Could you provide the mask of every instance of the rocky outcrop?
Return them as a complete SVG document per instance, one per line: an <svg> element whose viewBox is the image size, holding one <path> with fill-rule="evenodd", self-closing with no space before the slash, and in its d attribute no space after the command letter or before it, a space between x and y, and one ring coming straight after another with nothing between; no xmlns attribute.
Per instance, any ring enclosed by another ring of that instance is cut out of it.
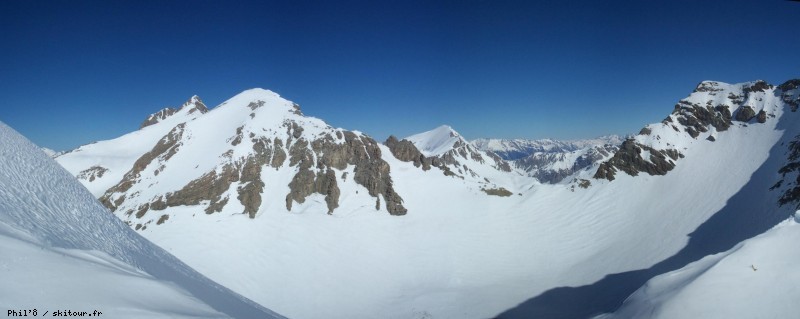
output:
<svg viewBox="0 0 800 319"><path fill-rule="evenodd" d="M637 143L632 139L627 139L620 147L613 157L599 166L594 178L601 179L614 180L616 172L620 170L632 176L637 176L640 172L644 172L650 175L664 175L675 166L674 161L683 156L675 149L659 150ZM650 155L645 158L641 155L645 153Z"/></svg>
<svg viewBox="0 0 800 319"><path fill-rule="evenodd" d="M181 107L177 109L173 108L165 108L159 111L148 116L143 122L140 126L140 129L160 122L181 111L186 111L186 114L192 114L196 113L203 114L208 112L208 108L206 106L199 97L195 95L185 102Z"/></svg>
<svg viewBox="0 0 800 319"><path fill-rule="evenodd" d="M230 189L231 184L240 180L238 166L232 163L223 166L219 171L213 170L192 181L176 192L166 194L166 205L170 207L188 205L198 205L205 201L210 202L205 211L208 215L216 212L220 212L230 198L222 196Z"/></svg>
<svg viewBox="0 0 800 319"><path fill-rule="evenodd" d="M713 106L707 105L703 106L683 100L681 100L675 107L672 113L676 116L677 122L685 127L688 134L695 138L702 132L707 132L709 126L713 126L718 131L725 131L730 127L732 118L729 107L722 105ZM671 120L671 116L668 119L662 122L666 124Z"/></svg>
<svg viewBox="0 0 800 319"><path fill-rule="evenodd" d="M767 116L766 112L762 109L763 110L760 110L756 116L758 124L759 123L765 123L767 118Z"/></svg>
<svg viewBox="0 0 800 319"><path fill-rule="evenodd" d="M800 79L792 79L778 86L781 92L781 100L786 104L790 105L792 113L793 112L797 111L798 107L800 107L800 95L796 94L792 94L789 92L796 90L800 85Z"/></svg>
<svg viewBox="0 0 800 319"><path fill-rule="evenodd" d="M762 80L759 80L750 85L743 87L743 92L747 94L747 93L758 92L765 92L773 88L773 86Z"/></svg>
<svg viewBox="0 0 800 319"><path fill-rule="evenodd" d="M401 161L408 162L413 162L415 167L422 167L422 169L426 171L431 169L432 159L425 156L419 151L413 143L405 139L398 141L396 137L391 135L384 143L390 150L394 157Z"/></svg>
<svg viewBox="0 0 800 319"><path fill-rule="evenodd" d="M176 113L179 110L172 108L165 108L157 112L150 115L145 119L140 126L140 129L160 122L161 121Z"/></svg>
<svg viewBox="0 0 800 319"><path fill-rule="evenodd" d="M489 189L485 188L480 189L488 195L503 197L508 197L512 195L512 193L506 189L502 187L498 187L500 188L493 188Z"/></svg>
<svg viewBox="0 0 800 319"><path fill-rule="evenodd" d="M782 193L778 201L781 206L792 203L796 205L796 208L800 208L800 136L796 136L788 145L787 160L785 165L779 169L778 173L781 173L781 178L770 190L781 188L786 183L786 188L781 189Z"/></svg>
<svg viewBox="0 0 800 319"><path fill-rule="evenodd" d="M87 180L92 183L96 178L102 178L108 169L101 166L96 165L80 172L76 177L79 179Z"/></svg>
<svg viewBox="0 0 800 319"><path fill-rule="evenodd" d="M756 116L756 113L752 107L748 106L743 106L738 109L735 119L738 121L747 122L748 122Z"/></svg>
<svg viewBox="0 0 800 319"><path fill-rule="evenodd" d="M370 195L379 200L379 195L383 196L386 207L391 215L403 215L408 211L402 204L402 198L394 191L390 174L389 164L383 160L378 144L371 138L346 131L341 133L337 131L335 139L330 133L309 143L302 136L294 142L290 148L289 161L289 166L299 168L289 185L290 192L286 197L286 206L289 211L293 202L303 203L306 197L313 193L323 194L330 214L337 207L340 193L337 182L336 175L333 169L344 170L350 165L354 165L354 174L353 179L356 183L365 187ZM298 130L293 126L291 132L293 138Z"/></svg>

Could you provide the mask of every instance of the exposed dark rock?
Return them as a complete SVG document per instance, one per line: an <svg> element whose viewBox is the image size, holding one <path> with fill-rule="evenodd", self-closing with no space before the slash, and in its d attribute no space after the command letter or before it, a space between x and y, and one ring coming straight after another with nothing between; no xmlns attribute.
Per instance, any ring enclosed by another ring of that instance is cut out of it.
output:
<svg viewBox="0 0 800 319"><path fill-rule="evenodd" d="M719 88L719 82L705 81L706 82L702 82L697 85L693 92L715 92L723 90Z"/></svg>
<svg viewBox="0 0 800 319"><path fill-rule="evenodd" d="M392 135L384 143L390 150L393 156L399 160L406 162L413 162L415 167L422 167L422 169L426 171L431 168L432 160L424 156L411 141L405 140L398 141L396 137Z"/></svg>
<svg viewBox="0 0 800 319"><path fill-rule="evenodd" d="M296 122L292 122L292 136L295 138L300 138L302 135L303 129L300 125L299 127Z"/></svg>
<svg viewBox="0 0 800 319"><path fill-rule="evenodd" d="M192 108L187 112L190 114L197 112L204 114L208 112L208 108L207 107L198 96L195 95L186 102L184 103L180 109L181 110L188 107Z"/></svg>
<svg viewBox="0 0 800 319"><path fill-rule="evenodd" d="M169 207L188 205L197 205L206 200L210 201L210 205L204 210L208 214L221 211L228 199L227 197L223 198L222 196L230 187L233 182L239 181L239 170L236 164L231 163L225 165L221 168L219 174L215 169L190 182L180 190L166 195L166 202Z"/></svg>
<svg viewBox="0 0 800 319"><path fill-rule="evenodd" d="M765 82L765 81L760 80L758 81L757 81L753 84L749 86L745 86L742 91L746 93L757 92L765 92L765 91L773 88L773 86Z"/></svg>
<svg viewBox="0 0 800 319"><path fill-rule="evenodd" d="M682 99L675 107L673 112L678 122L685 127L688 134L694 138L699 137L699 133L708 131L707 127L710 125L716 128L717 131L725 131L730 127L732 118L731 113L728 107L724 105L719 105L712 107L708 105L704 106L696 105Z"/></svg>
<svg viewBox="0 0 800 319"><path fill-rule="evenodd" d="M303 114L299 105L295 103L294 102L292 106L293 108L292 113L298 115L302 116Z"/></svg>
<svg viewBox="0 0 800 319"><path fill-rule="evenodd" d="M781 98L785 103L790 105L792 113L793 112L797 111L798 107L800 107L800 97L796 94L790 94L790 91L793 91L800 87L800 79L793 79L781 84L778 88L782 91Z"/></svg>
<svg viewBox="0 0 800 319"><path fill-rule="evenodd" d="M159 196L158 199L150 203L150 209L155 210L163 210L167 208L168 207L162 196Z"/></svg>
<svg viewBox="0 0 800 319"><path fill-rule="evenodd" d="M169 215L165 214L158 219L156 225L160 225L162 224L169 219Z"/></svg>
<svg viewBox="0 0 800 319"><path fill-rule="evenodd" d="M236 133L231 143L232 146L236 146L236 145L240 144L243 138L243 126L241 126L236 129Z"/></svg>
<svg viewBox="0 0 800 319"><path fill-rule="evenodd" d="M713 142L714 141L717 139L712 135L709 135L706 139Z"/></svg>
<svg viewBox="0 0 800 319"><path fill-rule="evenodd" d="M265 106L265 101L259 100L251 102L246 106L252 110L254 110L263 106L264 104Z"/></svg>
<svg viewBox="0 0 800 319"><path fill-rule="evenodd" d="M786 185L793 185L786 188L778 201L781 206L791 203L795 204L795 208L800 208L800 135L795 137L795 139L789 143L788 150L787 163L777 171L781 174L781 178L771 189L779 188L784 182L789 174L795 174L794 178L789 178L789 183Z"/></svg>
<svg viewBox="0 0 800 319"><path fill-rule="evenodd" d="M165 108L161 110L148 116L148 118L144 120L140 126L140 129L160 122L161 121L176 113L178 110L174 108Z"/></svg>
<svg viewBox="0 0 800 319"><path fill-rule="evenodd" d="M484 188L480 189L488 195L504 197L512 196L512 192L511 192L506 189L502 187L498 188L494 188L488 189Z"/></svg>
<svg viewBox="0 0 800 319"><path fill-rule="evenodd" d="M578 186L582 188L587 189L591 186L591 182L588 180L584 179L580 179L578 182Z"/></svg>
<svg viewBox="0 0 800 319"><path fill-rule="evenodd" d="M277 169L277 168L282 166L286 159L287 155L283 148L283 141L276 137L273 140L273 149L274 151L272 159L270 163L270 166Z"/></svg>
<svg viewBox="0 0 800 319"><path fill-rule="evenodd" d="M636 143L634 140L630 139L625 141L611 159L606 162L601 164L593 178L613 180L616 170L620 170L632 176L637 176L639 172L645 172L651 175L664 175L676 166L673 161L683 156L676 150L671 149L663 150L657 150L647 146ZM642 158L642 151L647 151L650 155L648 159ZM667 159L668 156L671 160Z"/></svg>
<svg viewBox="0 0 800 319"><path fill-rule="evenodd" d="M261 194L265 185L261 178L261 171L268 159L266 155L257 151L256 154L247 157L241 171L240 181L244 185L237 187L238 194L237 199L241 202L244 207L244 211L250 218L254 218L262 202Z"/></svg>
<svg viewBox="0 0 800 319"><path fill-rule="evenodd" d="M406 215L407 209L402 205L403 199L394 191L391 178L389 174L390 168L389 164L382 159L380 149L374 140L365 136L357 136L351 132L344 132L345 141L350 147L352 164L355 164L354 173L354 181L366 188L371 196L376 197L380 194L384 197L386 208L391 215Z"/></svg>
<svg viewBox="0 0 800 319"><path fill-rule="evenodd" d="M380 149L374 140L365 136L359 136L351 132L343 132L344 143L338 142L329 134L315 140L309 144L305 139L300 138L291 146L289 157L289 166L298 166L298 171L289 184L290 192L286 197L286 206L290 211L293 200L303 204L306 197L314 192L325 196L330 214L338 206L339 190L334 169L343 170L349 165L354 165L354 181L366 188L371 196L376 197L383 194L387 209L392 215L402 215L406 213L406 209L402 205L402 198L394 192L389 171L389 165L381 157ZM313 166L319 171L315 174L310 170Z"/></svg>
<svg viewBox="0 0 800 319"><path fill-rule="evenodd" d="M142 218L146 213L149 209L149 203L144 203L146 204L142 205L139 206L135 216L137 217L135 218Z"/></svg>
<svg viewBox="0 0 800 319"><path fill-rule="evenodd" d="M645 127L640 130L639 135L650 135L652 132L651 128ZM671 118L670 119L671 121Z"/></svg>
<svg viewBox="0 0 800 319"><path fill-rule="evenodd" d="M749 106L743 106L738 109L738 110L736 114L736 119L737 121L748 122L756 116L756 114L753 108Z"/></svg>
<svg viewBox="0 0 800 319"><path fill-rule="evenodd" d="M757 118L757 122L761 123L765 123L767 118L767 115L765 111L764 110L760 110L757 115L756 118Z"/></svg>
<svg viewBox="0 0 800 319"><path fill-rule="evenodd" d="M780 90L785 92L796 89L800 86L800 79L791 79L778 86Z"/></svg>
<svg viewBox="0 0 800 319"><path fill-rule="evenodd" d="M109 170L105 168L100 166L95 165L87 169L80 172L76 177L79 179L87 180L90 182L94 181L97 178L102 178L104 174Z"/></svg>

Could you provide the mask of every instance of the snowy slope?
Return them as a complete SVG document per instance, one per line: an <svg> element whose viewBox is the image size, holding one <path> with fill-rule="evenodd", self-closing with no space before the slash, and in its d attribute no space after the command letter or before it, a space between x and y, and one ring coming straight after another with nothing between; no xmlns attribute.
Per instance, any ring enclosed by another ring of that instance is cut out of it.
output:
<svg viewBox="0 0 800 319"><path fill-rule="evenodd" d="M66 310L94 312L99 311L105 316L117 318L191 318L202 317L209 318L232 317L243 318L279 316L212 282L134 232L112 215L68 173L34 145L4 124L0 123L0 235L0 246L3 253L0 257L0 306L5 309L37 309L39 315L44 315L45 311Z"/></svg>
<svg viewBox="0 0 800 319"><path fill-rule="evenodd" d="M627 299L621 308L612 314L602 315L596 318L794 318L800 311L800 306L796 299L800 291L800 272L796 271L800 263L800 254L796 246L800 239L800 226L797 221L800 215L785 221L765 233L743 242L728 251L708 256L685 267L653 278Z"/></svg>
<svg viewBox="0 0 800 319"><path fill-rule="evenodd" d="M364 134L333 128L319 120L298 114L291 103L266 90L248 90L182 126L160 128L161 137L152 137L105 189L88 177L81 181L116 209L115 213L139 232L222 284L272 309L295 318L490 318L557 287L592 285L608 275L650 267L680 252L689 242L689 235L722 210L745 188L753 192L745 196L772 215L788 214L790 207L778 207L781 188L770 193L769 186L775 183L777 172L786 162L784 143L787 144L800 132L793 105L798 92L769 87L755 91L756 83L702 85L686 99L692 109L676 108L669 121L646 126L650 130L625 141L628 145L599 165L605 164L602 177L598 170L580 170L565 184L546 185L514 171L504 171L496 161L472 145L457 146L458 134L449 129L437 129L415 140L400 159L389 146L373 144ZM119 162L108 149L131 134L58 158L75 176L96 165L110 169ZM191 202L207 194L181 194L194 180L222 186L220 196ZM377 185L390 185L406 211L398 215L386 210L387 199L393 198L379 193L376 197L368 188ZM326 147L337 155L342 146L346 155L354 149L369 149L357 161L331 166L338 159L327 155ZM243 169L250 158L265 159L259 141L281 139L272 145L269 162L255 162L260 170ZM763 124L757 117L732 120L746 104L757 114L764 109ZM448 171L432 165L425 171L424 160L414 162L417 150L424 158L436 158ZM705 119L716 119L693 107L710 105L723 122L704 123ZM353 181L358 173L378 169L369 184ZM271 163L280 149L295 160ZM302 202L291 196L294 185L307 192ZM250 180L244 177L257 170L260 179ZM170 205L170 197L188 204ZM259 194L258 205L251 205L253 194ZM759 218L748 210L742 213L747 218ZM337 187L330 187L329 169ZM333 210L330 199L338 198ZM145 156L154 149L157 156ZM247 192L255 184L257 192Z"/></svg>

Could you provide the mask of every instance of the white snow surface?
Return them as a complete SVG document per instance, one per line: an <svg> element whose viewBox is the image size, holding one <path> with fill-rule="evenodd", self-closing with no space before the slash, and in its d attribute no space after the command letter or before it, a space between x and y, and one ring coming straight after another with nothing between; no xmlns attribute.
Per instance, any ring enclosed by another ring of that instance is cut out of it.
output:
<svg viewBox="0 0 800 319"><path fill-rule="evenodd" d="M666 319L671 318L796 318L800 312L800 304L796 301L800 293L800 251L796 248L800 240L800 226L795 218L791 218L763 234L744 241L728 251L707 256L680 269L653 278L628 298L620 309L614 313L598 316L597 319L638 318Z"/></svg>
<svg viewBox="0 0 800 319"><path fill-rule="evenodd" d="M765 163L785 160L770 157L772 146L789 141L800 132L796 120L780 121L784 116L795 116L781 100L771 94L755 93L749 103L769 113L766 123L745 125L737 122L724 132L715 132L716 142L705 140L710 131L694 138L663 123L649 124L652 134L635 136L636 141L657 149L674 148L684 155L666 176L651 176L643 173L634 178L619 171L614 182L592 179L593 171L582 171L576 176L592 180L588 190L561 185L543 185L516 172L500 172L489 165L468 166L479 174L462 179L444 176L437 168L426 171L392 157L388 148L381 146L382 157L390 166L394 186L409 214L391 217L384 208L375 211L375 200L350 177L339 182L339 207L329 216L323 196L315 193L287 212L284 200L297 167L263 168L263 201L254 220L242 214L243 206L236 198L236 183L227 193L230 200L221 213L205 214L203 205L170 207L160 212L150 211L138 220L119 211L118 215L133 222L150 223L164 213L171 217L161 225L152 224L140 233L165 248L202 273L265 306L293 318L490 318L552 288L592 284L609 274L647 268L675 254L688 243L688 235L726 205L728 200L750 181L751 175ZM292 113L292 103L265 89L247 90L197 118L170 117L165 121L113 140L91 144L57 158L74 176L95 164L109 169L109 173L96 181L80 180L97 196L119 181L135 161L182 120L186 125L179 150L156 177L153 173L157 165L147 168L129 193L148 200L177 189L229 160L219 156L232 148L234 160L248 155L253 146L248 139L231 148L233 134L240 126L244 135L277 136L287 118L300 124L307 139L339 131L320 120ZM408 138L428 155L448 153L462 137L446 126ZM741 92L742 86L721 84L726 93L695 92L687 99L723 103L728 92ZM480 191L482 177L513 192L509 197L490 196ZM335 174L353 176L353 165ZM264 105L252 111L248 106L255 101L265 101Z"/></svg>
<svg viewBox="0 0 800 319"><path fill-rule="evenodd" d="M37 316L44 316L47 310L52 317L54 311L102 312L102 316L113 318L280 318L280 316L209 280L133 231L109 212L66 171L37 147L0 121L0 252L0 307L4 310L37 310Z"/></svg>

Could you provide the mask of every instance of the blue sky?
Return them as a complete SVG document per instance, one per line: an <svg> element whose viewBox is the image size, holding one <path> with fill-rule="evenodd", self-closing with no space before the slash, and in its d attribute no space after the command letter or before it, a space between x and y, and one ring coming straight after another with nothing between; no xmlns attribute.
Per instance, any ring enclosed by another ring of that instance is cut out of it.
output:
<svg viewBox="0 0 800 319"><path fill-rule="evenodd" d="M217 1L19 1L0 1L0 119L42 146L64 151L96 140L110 139L136 129L147 115L167 106L177 106L196 93L211 107L250 87L268 88L301 105L305 114L321 118L334 126L363 131L383 141L390 133L402 137L448 123L468 138L577 138L637 132L645 124L659 121L702 80L740 82L762 79L774 84L800 77L800 27L800 3L785 1L427 1L313 2L289 1L284 3Z"/></svg>

